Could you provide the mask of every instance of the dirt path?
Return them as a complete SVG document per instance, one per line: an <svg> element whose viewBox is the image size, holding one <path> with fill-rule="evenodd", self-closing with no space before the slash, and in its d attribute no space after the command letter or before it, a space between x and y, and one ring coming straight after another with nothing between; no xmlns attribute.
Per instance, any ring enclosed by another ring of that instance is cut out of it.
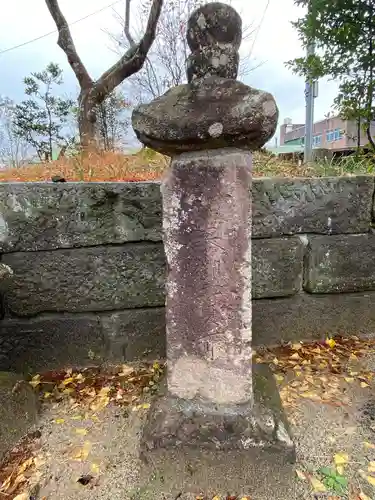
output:
<svg viewBox="0 0 375 500"><path fill-rule="evenodd" d="M301 360L309 357L299 350L299 360L292 349L289 354L278 358L276 375L285 407L291 422L297 448L296 475L291 479L287 496L283 493L277 500L311 499L315 498L361 500L375 499L375 387L372 382L375 353L360 360L352 356L342 374L324 371L313 374L300 368ZM197 492L173 490L173 485L163 484L151 477L141 481L141 463L138 457L138 446L144 420L147 416L149 392L141 396L132 396L134 402L126 406L117 406L114 401L89 406L66 399L45 405L42 417L38 426L42 434L34 442L33 456L36 461L31 469L28 491L34 499L55 500L82 500L87 499L110 500L197 500ZM254 496L251 491L232 491L231 495L239 495L239 499L248 497L252 500L271 500L268 496ZM221 491L216 493L215 500L224 500L229 492ZM27 500L31 496L23 496L19 500ZM266 479L274 481L276 476ZM27 490L27 482L22 489ZM9 494L3 498L13 498Z"/></svg>

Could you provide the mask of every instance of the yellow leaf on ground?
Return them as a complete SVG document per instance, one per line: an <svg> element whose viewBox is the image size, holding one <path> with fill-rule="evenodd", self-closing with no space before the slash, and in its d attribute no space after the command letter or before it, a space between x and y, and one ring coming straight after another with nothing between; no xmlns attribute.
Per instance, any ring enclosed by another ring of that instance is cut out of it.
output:
<svg viewBox="0 0 375 500"><path fill-rule="evenodd" d="M83 447L75 452L72 457L73 459L78 461L82 461L86 460L91 450L91 442L87 441L86 440Z"/></svg>
<svg viewBox="0 0 375 500"><path fill-rule="evenodd" d="M61 418L59 419L55 419L55 421L53 421L57 424L62 424L66 421L65 420Z"/></svg>
<svg viewBox="0 0 375 500"><path fill-rule="evenodd" d="M344 379L347 383L351 383L354 382L354 378L352 377L345 377Z"/></svg>
<svg viewBox="0 0 375 500"><path fill-rule="evenodd" d="M279 383L283 381L284 379L284 377L282 375L276 374L274 376L277 382L279 382Z"/></svg>
<svg viewBox="0 0 375 500"><path fill-rule="evenodd" d="M29 500L30 497L28 493L22 493L13 498L13 500Z"/></svg>
<svg viewBox="0 0 375 500"><path fill-rule="evenodd" d="M336 341L334 339L327 337L325 341L326 345L327 345L331 348L335 347L336 343Z"/></svg>
<svg viewBox="0 0 375 500"><path fill-rule="evenodd" d="M94 463L91 464L91 469L93 473L98 474L99 474L100 470L100 468L98 464Z"/></svg>
<svg viewBox="0 0 375 500"><path fill-rule="evenodd" d="M143 409L149 409L150 407L150 403L144 403L142 406Z"/></svg>
<svg viewBox="0 0 375 500"><path fill-rule="evenodd" d="M367 442L364 442L363 444L365 448L371 449L375 449L375 445L371 443Z"/></svg>
<svg viewBox="0 0 375 500"><path fill-rule="evenodd" d="M76 434L84 436L87 435L88 432L87 429L83 428L78 428L74 431L76 431Z"/></svg>
<svg viewBox="0 0 375 500"><path fill-rule="evenodd" d="M81 415L75 415L77 416L72 416L71 419L74 420L81 420L83 419Z"/></svg>
<svg viewBox="0 0 375 500"><path fill-rule="evenodd" d="M68 378L64 380L63 381L63 385L65 385L65 386L73 382L75 380L71 377Z"/></svg>
<svg viewBox="0 0 375 500"><path fill-rule="evenodd" d="M41 384L41 381L39 373L38 375L34 376L30 382L29 383L32 387L36 388L37 386Z"/></svg>
<svg viewBox="0 0 375 500"><path fill-rule="evenodd" d="M220 497L216 495L211 499L214 500L220 500Z"/></svg>
<svg viewBox="0 0 375 500"><path fill-rule="evenodd" d="M363 388L370 387L368 386L370 385L365 382L361 382L360 386Z"/></svg>
<svg viewBox="0 0 375 500"><path fill-rule="evenodd" d="M359 500L371 500L370 497L368 497L365 493L361 492L359 494Z"/></svg>
<svg viewBox="0 0 375 500"><path fill-rule="evenodd" d="M334 455L334 462L336 466L345 465L348 463L349 459L349 457L347 453L338 453Z"/></svg>
<svg viewBox="0 0 375 500"><path fill-rule="evenodd" d="M367 481L373 486L375 486L375 477L367 475L366 478Z"/></svg>
<svg viewBox="0 0 375 500"><path fill-rule="evenodd" d="M301 349L302 348L302 344L300 343L294 343L296 344L292 344L291 348L296 351Z"/></svg>
<svg viewBox="0 0 375 500"><path fill-rule="evenodd" d="M321 493L326 492L326 488L323 483L313 476L309 476L310 482L313 488L315 493Z"/></svg>
<svg viewBox="0 0 375 500"><path fill-rule="evenodd" d="M373 473L375 472L375 461L371 461L368 466L368 472Z"/></svg>

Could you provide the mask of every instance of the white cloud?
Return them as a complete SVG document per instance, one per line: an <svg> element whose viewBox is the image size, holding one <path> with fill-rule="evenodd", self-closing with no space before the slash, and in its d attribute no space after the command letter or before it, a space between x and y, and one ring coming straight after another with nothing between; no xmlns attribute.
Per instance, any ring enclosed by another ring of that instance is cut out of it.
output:
<svg viewBox="0 0 375 500"><path fill-rule="evenodd" d="M304 81L285 67L285 62L303 53L297 34L291 25L301 12L294 4L293 0L270 0L270 4L258 33L252 53L255 63L264 62L261 66L247 76L246 83L273 93L280 109L280 121L289 116L296 122L304 122ZM67 90L74 94L78 86L63 53L57 45L57 35L53 34L33 43L0 55L1 74L0 85L0 93L16 99L22 98L23 87L22 78L31 72L41 70L51 61L58 62L64 69ZM2 12L0 20L0 51L12 46L20 44L55 29L54 25L44 1L28 0L12 0ZM72 26L72 33L77 49L92 77L96 78L116 60L116 56L110 49L110 42L103 30L119 31L111 8ZM60 7L70 23L109 4L111 0L92 0L84 2L76 0L60 0ZM233 0L232 4L241 14L245 25L259 26L267 1ZM337 91L336 83L321 81L320 86L320 94L316 102L316 119L321 119L330 108ZM125 2L121 0L116 5L116 10L122 11ZM244 45L243 50L250 50L251 40Z"/></svg>

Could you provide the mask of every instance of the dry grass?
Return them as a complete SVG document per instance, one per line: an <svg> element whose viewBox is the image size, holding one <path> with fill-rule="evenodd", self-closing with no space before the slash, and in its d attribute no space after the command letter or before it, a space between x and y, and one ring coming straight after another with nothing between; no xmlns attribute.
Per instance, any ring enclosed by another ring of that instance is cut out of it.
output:
<svg viewBox="0 0 375 500"><path fill-rule="evenodd" d="M143 181L159 179L168 164L168 158L155 152L146 149L135 154L124 155L119 153L107 152L91 154L85 158L79 155L71 158L64 158L60 160L48 163L29 165L20 168L8 169L0 172L0 182L36 182L51 181L52 177L58 175L62 177L67 181L77 181L75 182L89 181L93 182L98 181L112 182L131 181Z"/></svg>
<svg viewBox="0 0 375 500"><path fill-rule="evenodd" d="M87 182L125 182L159 180L170 162L169 158L147 148L134 154L125 155L120 153L102 152L91 154L87 157L77 156L49 163L29 165L25 167L0 171L0 182L37 182L50 181L53 176L62 176L66 181ZM253 173L254 177L274 176L279 177L314 177L362 174L374 174L374 159L357 159L353 157L348 157L338 161L316 163L309 166L304 165L300 166L293 162L284 160L261 152L255 152L254 157Z"/></svg>

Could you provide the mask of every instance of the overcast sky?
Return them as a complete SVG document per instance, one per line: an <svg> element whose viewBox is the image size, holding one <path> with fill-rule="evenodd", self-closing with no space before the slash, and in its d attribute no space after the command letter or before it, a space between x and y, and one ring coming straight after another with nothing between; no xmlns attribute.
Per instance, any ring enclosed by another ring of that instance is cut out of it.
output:
<svg viewBox="0 0 375 500"><path fill-rule="evenodd" d="M245 83L271 92L275 97L280 110L280 123L287 117L292 118L293 122L303 123L305 110L304 91L304 81L290 72L285 66L286 61L303 54L297 35L290 22L296 19L303 11L296 7L293 0L270 0L262 25L261 21L268 0L233 0L232 4L241 14L245 25L251 25L255 28L260 27L252 52L253 64L264 63L246 78ZM59 63L64 70L65 79L64 90L72 96L76 96L78 87L64 54L56 44L57 35L53 34L41 39L0 55L0 95L5 95L17 101L23 98L23 77L34 71L40 71L51 61ZM115 32L119 29L113 10L123 13L125 0L119 0L115 5L72 26L71 31L78 51L92 77L96 78L116 60L116 56L110 48L111 44L104 30ZM0 52L54 30L55 26L46 7L44 0L11 0L3 10L0 19ZM111 0L60 0L60 6L69 23L107 6ZM324 114L329 112L338 88L334 82L321 81L319 85L319 95L315 104L315 120L324 118ZM249 41L243 49L250 50L253 41ZM131 15L137 15L136 9L135 7Z"/></svg>

